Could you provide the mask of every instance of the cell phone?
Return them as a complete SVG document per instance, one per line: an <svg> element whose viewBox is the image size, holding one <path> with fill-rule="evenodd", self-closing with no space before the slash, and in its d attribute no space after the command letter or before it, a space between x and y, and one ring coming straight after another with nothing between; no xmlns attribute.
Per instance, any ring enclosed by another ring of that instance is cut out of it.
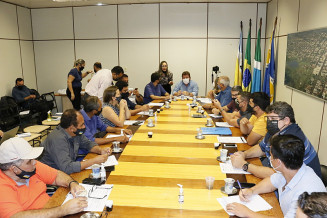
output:
<svg viewBox="0 0 327 218"><path fill-rule="evenodd" d="M237 148L237 145L235 144L224 144L224 147L227 148Z"/></svg>
<svg viewBox="0 0 327 218"><path fill-rule="evenodd" d="M206 116L207 115L199 114L193 114L192 117L195 118L205 118Z"/></svg>
<svg viewBox="0 0 327 218"><path fill-rule="evenodd" d="M253 183L240 183L240 184L243 190L245 188L250 188L256 185ZM234 186L236 189L240 189L240 188L237 182L234 182Z"/></svg>

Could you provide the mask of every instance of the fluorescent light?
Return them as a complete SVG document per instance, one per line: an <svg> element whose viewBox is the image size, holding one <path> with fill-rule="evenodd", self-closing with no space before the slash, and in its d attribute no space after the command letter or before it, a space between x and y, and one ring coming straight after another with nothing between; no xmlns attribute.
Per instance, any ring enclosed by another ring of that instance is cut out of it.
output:
<svg viewBox="0 0 327 218"><path fill-rule="evenodd" d="M95 5L101 6L104 5L104 4L100 2Z"/></svg>

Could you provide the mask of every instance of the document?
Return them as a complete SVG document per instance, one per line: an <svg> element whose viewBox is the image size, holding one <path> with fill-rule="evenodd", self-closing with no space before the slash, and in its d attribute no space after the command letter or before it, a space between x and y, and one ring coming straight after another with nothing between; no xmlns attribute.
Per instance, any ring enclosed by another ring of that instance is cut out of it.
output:
<svg viewBox="0 0 327 218"><path fill-rule="evenodd" d="M105 138L111 138L123 136L122 134L118 135L116 134L113 134L109 135ZM130 141L133 135L126 135L129 139Z"/></svg>
<svg viewBox="0 0 327 218"><path fill-rule="evenodd" d="M107 160L108 161L104 162L104 166L106 167L111 166L118 165L118 162L114 155L110 155ZM93 166L91 166L84 169L92 169L91 167Z"/></svg>
<svg viewBox="0 0 327 218"><path fill-rule="evenodd" d="M142 122L137 125L143 125L145 121L135 120L125 120L124 123L124 125L133 125L135 123L140 122Z"/></svg>
<svg viewBox="0 0 327 218"><path fill-rule="evenodd" d="M230 136L232 137L217 136L218 142L221 143L247 143L247 142L244 137L240 136L242 137L234 137Z"/></svg>
<svg viewBox="0 0 327 218"><path fill-rule="evenodd" d="M207 103L212 103L212 100L209 98L197 98L197 100L198 100L202 103L206 104Z"/></svg>
<svg viewBox="0 0 327 218"><path fill-rule="evenodd" d="M16 136L20 138L29 137L31 137L31 133L29 132L25 133L17 134Z"/></svg>
<svg viewBox="0 0 327 218"><path fill-rule="evenodd" d="M246 206L251 210L255 212L269 210L273 208L273 207L260 196L258 195L254 195L252 196L250 201L249 202L245 202L241 201L238 195L233 196L225 197L221 198L217 198L217 200L228 214L232 216L234 215L234 214L227 212L226 208L227 204L234 203L238 203L242 204Z"/></svg>
<svg viewBox="0 0 327 218"><path fill-rule="evenodd" d="M234 168L232 165L231 160L229 160L224 163L220 163L221 172L227 174L249 174L251 173L241 170L243 169Z"/></svg>
<svg viewBox="0 0 327 218"><path fill-rule="evenodd" d="M104 207L113 187L113 185L105 184L106 185L97 186L95 185L79 184L84 187L87 192L88 203L88 207L83 209L85 210L83 211L99 211L99 212L103 211ZM70 200L74 198L72 194L69 192L66 197L65 202L64 200L63 204Z"/></svg>
<svg viewBox="0 0 327 218"><path fill-rule="evenodd" d="M220 119L218 118L222 118L224 116L212 114L209 114L210 117Z"/></svg>
<svg viewBox="0 0 327 218"><path fill-rule="evenodd" d="M215 125L218 127L234 127L226 122L215 122Z"/></svg>
<svg viewBox="0 0 327 218"><path fill-rule="evenodd" d="M203 135L232 135L232 133L230 129L225 127L201 127L201 128Z"/></svg>
<svg viewBox="0 0 327 218"><path fill-rule="evenodd" d="M18 114L21 115L26 115L30 113L30 110L24 110L26 111L22 111Z"/></svg>
<svg viewBox="0 0 327 218"><path fill-rule="evenodd" d="M136 114L139 115L144 115L148 116L149 114L149 112L147 111L143 111Z"/></svg>
<svg viewBox="0 0 327 218"><path fill-rule="evenodd" d="M149 103L148 105L152 107L154 106L158 106L161 107L165 104L163 103Z"/></svg>

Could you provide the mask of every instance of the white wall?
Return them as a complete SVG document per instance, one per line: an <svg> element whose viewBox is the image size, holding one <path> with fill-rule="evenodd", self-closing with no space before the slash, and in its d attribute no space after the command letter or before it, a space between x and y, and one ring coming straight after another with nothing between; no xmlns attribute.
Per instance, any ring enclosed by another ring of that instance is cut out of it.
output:
<svg viewBox="0 0 327 218"><path fill-rule="evenodd" d="M11 91L15 83L15 79L18 77L23 77L27 86L31 88L36 88L36 82L34 62L34 57L31 27L30 9L25 8L2 2L0 2L0 25L1 29L0 34L0 58L1 62L0 67L0 77L2 78L0 82L0 96L9 95L11 96Z"/></svg>
<svg viewBox="0 0 327 218"><path fill-rule="evenodd" d="M142 4L98 6L37 9L31 9L35 47L36 71L38 82L38 86L41 92L55 91L66 87L67 74L71 68L74 59L83 58L86 62L86 69L91 69L94 62L98 61L102 62L104 68L111 68L116 65L121 65L129 76L130 80L130 87L138 87L142 93L145 85L150 81L150 75L158 69L159 61L164 60L168 61L169 68L174 74L174 79L177 83L181 78L181 73L186 70L190 72L193 79L198 82L200 89L199 95L204 95L211 86L211 70L213 66L218 65L225 76L230 76L232 84L234 77L234 67L239 35L239 21L244 20L244 35L246 39L248 28L248 20L252 18L252 56L254 56L254 49L256 33L256 28L259 18L263 17L262 52L265 47L265 33L266 3L191 3L187 4L181 3L162 3L160 4ZM85 87L87 79L83 79L83 87ZM52 84L47 85L46 81L50 79Z"/></svg>
<svg viewBox="0 0 327 218"><path fill-rule="evenodd" d="M272 29L274 20L277 15L278 21L276 32L277 37L275 41L276 48L276 62L277 74L276 97L276 101L285 101L292 105L295 113L295 117L297 122L307 136L318 152L321 164L327 165L327 159L326 155L327 149L327 139L326 135L327 129L327 122L326 103L323 101L289 88L284 85L285 68L287 45L287 34L291 33L304 31L318 28L327 27L327 15L325 10L327 7L327 1L321 0L273 0L268 3L267 18L268 19L266 36L270 36Z"/></svg>

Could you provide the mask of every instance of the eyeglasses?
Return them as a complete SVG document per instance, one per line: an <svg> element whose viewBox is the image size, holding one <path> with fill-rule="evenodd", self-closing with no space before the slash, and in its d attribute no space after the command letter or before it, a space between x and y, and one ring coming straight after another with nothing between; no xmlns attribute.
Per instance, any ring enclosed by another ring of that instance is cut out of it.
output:
<svg viewBox="0 0 327 218"><path fill-rule="evenodd" d="M106 193L103 197L97 197L99 196L103 196L98 194L101 194L102 191L100 190L108 190L112 189L112 187L108 188L105 188L94 185L89 191L88 194L88 198L99 199L103 199L108 196L107 195ZM93 196L90 195L94 194L93 195Z"/></svg>
<svg viewBox="0 0 327 218"><path fill-rule="evenodd" d="M243 102L245 101L239 101L236 97L235 102L235 103L239 104Z"/></svg>
<svg viewBox="0 0 327 218"><path fill-rule="evenodd" d="M275 120L280 121L278 120L282 120L286 117L280 116L265 116L265 120Z"/></svg>

